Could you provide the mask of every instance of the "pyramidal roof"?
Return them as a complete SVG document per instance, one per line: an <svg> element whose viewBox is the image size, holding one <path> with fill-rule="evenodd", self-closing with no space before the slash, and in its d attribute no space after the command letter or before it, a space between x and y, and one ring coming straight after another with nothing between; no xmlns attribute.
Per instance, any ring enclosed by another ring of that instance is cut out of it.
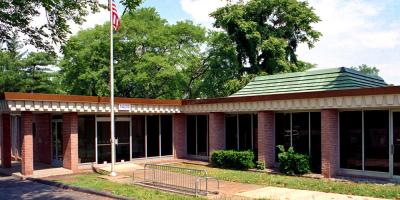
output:
<svg viewBox="0 0 400 200"><path fill-rule="evenodd" d="M343 67L337 68L318 70L303 72L290 73L274 75L261 76L257 77L240 90L230 97L245 96L252 96L273 94L294 93L319 91L336 90L351 89L362 88L383 87L388 85L380 76L367 75L358 71Z"/></svg>

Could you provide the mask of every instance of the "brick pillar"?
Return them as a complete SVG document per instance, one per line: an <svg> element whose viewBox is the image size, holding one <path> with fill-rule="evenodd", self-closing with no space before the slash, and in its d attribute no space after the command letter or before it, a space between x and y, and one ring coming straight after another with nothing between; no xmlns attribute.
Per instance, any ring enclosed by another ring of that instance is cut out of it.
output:
<svg viewBox="0 0 400 200"><path fill-rule="evenodd" d="M258 145L258 160L261 161L265 162L266 166L270 168L276 167L275 166L275 152L276 148L275 141L275 113L271 111L263 111L258 113L258 139L257 137Z"/></svg>
<svg viewBox="0 0 400 200"><path fill-rule="evenodd" d="M339 159L338 148L338 111L335 109L327 109L321 111L321 170L323 177L330 178L335 176L337 172L338 168Z"/></svg>
<svg viewBox="0 0 400 200"><path fill-rule="evenodd" d="M22 175L24 175L28 176L33 174L33 145L32 124L32 113L30 112L22 112L21 114L22 134L23 138L22 139L22 143L21 164L21 171Z"/></svg>
<svg viewBox="0 0 400 200"><path fill-rule="evenodd" d="M34 121L36 125L36 133L37 135L35 139L36 141L34 148L37 149L37 156L35 153L35 158L36 156L38 157L37 161L48 164L51 164L52 149L51 148L51 115L49 114L37 114L39 115L34 115Z"/></svg>
<svg viewBox="0 0 400 200"><path fill-rule="evenodd" d="M78 117L77 113L66 113L64 114L63 115L63 128L62 132L63 136L63 166L64 168L72 170L73 172L77 172L78 170Z"/></svg>
<svg viewBox="0 0 400 200"><path fill-rule="evenodd" d="M187 146L186 127L186 115L182 114L174 114L173 117L173 143L174 157L177 158L186 158L187 156Z"/></svg>
<svg viewBox="0 0 400 200"><path fill-rule="evenodd" d="M209 154L210 158L214 150L222 150L226 148L225 124L224 113L210 113L209 116Z"/></svg>
<svg viewBox="0 0 400 200"><path fill-rule="evenodd" d="M10 125L11 127L10 115L8 114L3 114L1 115L2 125L2 136L1 155L1 159L2 167L5 168L10 168L11 166L11 130Z"/></svg>

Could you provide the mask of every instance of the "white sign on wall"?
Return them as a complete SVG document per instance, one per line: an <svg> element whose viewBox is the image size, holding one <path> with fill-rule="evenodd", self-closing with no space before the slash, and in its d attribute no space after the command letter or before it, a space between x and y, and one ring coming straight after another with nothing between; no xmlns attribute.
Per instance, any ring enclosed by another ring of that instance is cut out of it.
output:
<svg viewBox="0 0 400 200"><path fill-rule="evenodd" d="M122 111L130 111L131 109L131 104L119 104L119 105L118 109Z"/></svg>

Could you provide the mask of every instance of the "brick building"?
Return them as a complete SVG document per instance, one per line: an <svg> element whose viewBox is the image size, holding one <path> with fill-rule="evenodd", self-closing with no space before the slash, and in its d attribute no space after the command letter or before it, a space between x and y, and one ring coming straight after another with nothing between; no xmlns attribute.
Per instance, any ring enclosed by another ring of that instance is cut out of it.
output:
<svg viewBox="0 0 400 200"><path fill-rule="evenodd" d="M137 159L144 159L170 157L207 160L213 151L219 149L254 150L258 160L265 162L269 168L277 165L277 156L276 145L293 146L296 151L309 155L311 159L312 170L330 178L341 174L396 179L400 179L400 87L387 85L380 77L364 75L346 68L340 68L307 72L257 77L241 90L229 97L210 99L182 100L167 100L124 98L116 98L116 137L118 141L116 148L116 162L127 162ZM101 164L110 162L111 158L109 106L109 99L105 97L20 93L5 92L0 100L1 162L3 168L10 167L12 161L21 163L21 174L31 175L35 169L35 163L43 163L53 166L61 166L76 172L80 165L95 163Z"/></svg>

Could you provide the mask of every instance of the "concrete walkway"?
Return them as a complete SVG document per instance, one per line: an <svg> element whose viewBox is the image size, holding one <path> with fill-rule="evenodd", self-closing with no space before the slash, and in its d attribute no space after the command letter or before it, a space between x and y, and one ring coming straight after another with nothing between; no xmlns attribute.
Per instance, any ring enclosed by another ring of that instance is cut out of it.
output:
<svg viewBox="0 0 400 200"><path fill-rule="evenodd" d="M70 190L66 190L55 187L34 182L26 180L21 180L14 177L7 176L9 177L0 177L0 199L3 200L33 200L31 199L40 200L56 199L63 200L109 200L110 198L79 192Z"/></svg>
<svg viewBox="0 0 400 200"><path fill-rule="evenodd" d="M259 189L243 192L235 194L237 196L253 199L262 199L285 200L309 200L307 199L314 200L381 200L383 199L376 198L348 195L312 191L293 189L273 187L265 187Z"/></svg>

